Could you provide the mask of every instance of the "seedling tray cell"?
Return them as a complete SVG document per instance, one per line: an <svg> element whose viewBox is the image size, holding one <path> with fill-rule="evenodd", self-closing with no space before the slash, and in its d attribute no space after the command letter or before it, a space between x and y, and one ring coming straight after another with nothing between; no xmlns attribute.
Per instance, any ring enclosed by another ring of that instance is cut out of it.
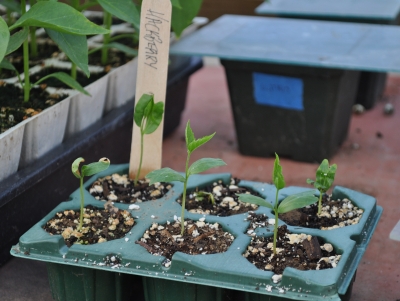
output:
<svg viewBox="0 0 400 301"><path fill-rule="evenodd" d="M12 248L11 254L18 257L48 262L50 277L57 280L52 281L53 296L62 295L63 288L57 283L75 281L62 279L52 273L59 269L78 269L79 273L89 276L79 280L84 287L81 291L88 291L87 299L72 298L67 300L103 300L94 288L95 273L106 282L113 295L120 294L116 300L125 300L123 291L133 289L130 285L122 285L126 279L122 275L139 275L138 281L133 278L132 282L139 283L143 278L146 300L160 301L165 300L225 300L230 295L239 295L233 290L240 290L242 294L247 294L247 300L327 300L341 300L339 295L344 295L351 286L354 274L376 226L382 211L374 198L342 187L336 187L333 193L334 197L347 197L365 211L358 224L334 230L321 230L287 226L292 233L304 233L321 237L325 241L331 243L336 251L342 256L336 268L317 271L302 271L291 268L285 269L281 282L276 284L272 280L273 272L259 270L242 256L251 239L245 232L249 224L247 219L248 213L224 217L187 213L184 217L196 220L205 216L206 222L219 223L225 231L229 231L235 238L231 246L225 253L206 255L190 255L177 252L173 255L171 265L168 269L162 265L164 257L151 255L145 248L135 243L153 223L163 223L174 220L174 216L180 216L181 207L176 201L183 191L183 184L173 181L173 187L163 198L153 201L138 203L140 210L130 210L135 219L135 224L131 231L123 238L94 245L75 245L67 248L61 236L50 236L41 228L56 212L69 209L78 210L80 201L78 190L71 194L70 200L59 205L21 237L18 244ZM188 182L189 190L203 187L221 179L228 184L231 174L193 175ZM248 181L243 181L238 185L248 187L258 192L271 203L274 199L275 189L272 185ZM86 189L98 178L115 173L123 174L128 172L128 165L112 165L108 170L93 177L85 183ZM105 203L95 199L86 191L85 196L85 205L92 205L101 209ZM104 264L106 256L116 256L120 261L120 266L108 266ZM280 198L305 189L297 187L289 187L280 191ZM273 232L272 225L258 231L259 235L271 236ZM259 208L255 213L264 213L272 219L271 209ZM129 210L129 204L117 203L118 208ZM68 277L73 277L73 273L69 271ZM173 293L165 294L164 289ZM267 286L271 287L270 291L266 290ZM154 288L164 288L159 291Z"/></svg>

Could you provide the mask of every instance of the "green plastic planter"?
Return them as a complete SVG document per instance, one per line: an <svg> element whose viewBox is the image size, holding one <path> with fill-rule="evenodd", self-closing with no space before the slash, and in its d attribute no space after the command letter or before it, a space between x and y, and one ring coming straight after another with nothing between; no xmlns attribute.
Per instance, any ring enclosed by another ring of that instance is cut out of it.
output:
<svg viewBox="0 0 400 301"><path fill-rule="evenodd" d="M66 247L61 236L50 236L41 228L57 211L79 208L79 191L75 191L70 197L70 201L62 203L21 237L18 244L12 248L11 254L15 256L47 262L53 295L56 300L81 301L116 300L139 300L144 293L145 301L193 301L208 300L212 301L239 300L259 301L276 300L348 300L344 296L350 292L354 275L382 213L382 208L377 206L375 198L341 187L336 187L332 195L339 198L348 197L359 207L364 209L364 214L358 224L328 231L295 227L287 227L294 233L305 233L321 237L325 241L333 245L337 253L342 255L337 267L333 269L318 271L301 271L289 268L284 271L282 281L277 284L272 282L272 272L259 270L242 256L251 238L244 233L248 225L247 214L241 214L228 217L205 216L207 222L218 223L236 238L226 253L195 256L176 252L168 269L163 266L164 257L151 255L142 247L135 243L154 222L161 224L173 220L174 215L180 216L180 206L176 201L183 191L182 183L174 182L171 191L163 198L156 201L140 203L140 210L132 210L132 215L136 217L136 224L125 238L94 245L74 245L70 248ZM200 188L220 179L228 184L231 174L192 175L188 185L189 189ZM275 196L275 189L272 185L256 182L242 181L241 185L253 189L272 202ZM117 172L121 174L128 172L128 165L113 165L105 172L91 178L85 185L86 189L99 177ZM104 258L112 255L118 257L121 261L121 267L104 265ZM280 198L306 189L291 186L280 191ZM96 200L86 190L85 202L102 209L103 203ZM258 235L272 236L272 227L257 230ZM265 214L272 218L271 209L259 208L256 212ZM198 219L204 216L199 214L187 213L185 218ZM128 209L128 204L115 204L120 208ZM265 289L267 285L273 286L271 293ZM285 294L278 292L283 287Z"/></svg>

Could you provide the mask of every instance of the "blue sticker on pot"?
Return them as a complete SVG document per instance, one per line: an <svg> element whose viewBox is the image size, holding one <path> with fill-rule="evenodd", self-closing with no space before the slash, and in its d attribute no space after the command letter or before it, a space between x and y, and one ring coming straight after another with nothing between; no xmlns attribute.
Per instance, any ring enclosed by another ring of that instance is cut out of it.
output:
<svg viewBox="0 0 400 301"><path fill-rule="evenodd" d="M253 77L254 97L257 104L265 105L287 109L304 111L303 102L303 83L302 79L290 77L273 75L254 72Z"/></svg>

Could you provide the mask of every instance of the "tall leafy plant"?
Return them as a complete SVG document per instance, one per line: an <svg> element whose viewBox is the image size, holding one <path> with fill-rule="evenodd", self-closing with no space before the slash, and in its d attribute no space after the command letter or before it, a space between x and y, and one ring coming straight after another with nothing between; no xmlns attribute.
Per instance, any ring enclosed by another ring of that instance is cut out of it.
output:
<svg viewBox="0 0 400 301"><path fill-rule="evenodd" d="M248 194L238 194L239 200L245 202L250 203L269 208L274 210L275 218L274 228L273 249L273 253L276 254L276 247L278 227L278 218L279 214L285 213L291 211L295 209L301 208L314 203L317 201L313 191L307 191L289 196L279 203L279 191L285 187L285 182L284 177L282 171L282 167L279 162L279 158L277 154L275 154L276 156L274 163L273 174L273 182L276 188L276 192L275 201L274 205L273 205L262 198Z"/></svg>
<svg viewBox="0 0 400 301"><path fill-rule="evenodd" d="M150 185L151 185L157 182L165 182L178 181L184 183L183 196L182 195L181 226L181 236L184 232L184 221L185 205L187 186L188 181L190 176L196 174L200 173L215 167L226 165L224 161L220 159L208 158L203 158L196 161L189 166L190 158L191 154L198 148L206 143L211 140L215 133L198 139L196 139L192 130L190 126L190 121L187 122L185 133L185 138L186 142L187 154L185 169L185 175L183 176L176 171L169 168L164 168L157 170L153 171L146 175L146 178L150 180Z"/></svg>
<svg viewBox="0 0 400 301"><path fill-rule="evenodd" d="M109 31L89 21L79 12L66 4L52 1L40 1L33 5L28 12L26 9L26 0L21 0L21 16L13 25L8 28L9 33L14 29L23 28L11 36L5 34L4 23L0 23L0 40L1 48L7 47L5 51L0 51L0 60L3 68L7 68L7 64L3 62L4 56L13 52L22 45L23 49L24 75L24 83L22 83L24 91L24 101L29 101L31 85L29 77L29 47L28 43L29 27L43 27L49 35L75 64L80 67L88 77L90 74L88 68L88 58L86 35L108 33ZM72 87L84 93L86 93L80 85L75 80L65 73L61 72L57 72L46 77L35 83L37 84L49 77L54 77Z"/></svg>

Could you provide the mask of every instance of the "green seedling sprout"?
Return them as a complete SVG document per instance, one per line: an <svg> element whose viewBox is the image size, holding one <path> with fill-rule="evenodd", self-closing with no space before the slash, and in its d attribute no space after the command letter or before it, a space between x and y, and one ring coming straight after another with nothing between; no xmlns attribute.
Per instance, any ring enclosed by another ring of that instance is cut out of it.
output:
<svg viewBox="0 0 400 301"><path fill-rule="evenodd" d="M80 164L85 160L80 157L75 160L72 164L72 172L80 181L80 194L81 198L80 211L80 219L78 229L79 232L82 228L83 222L84 199L83 180L85 176L91 176L107 169L110 164L110 160L106 158L102 158L97 162L91 163L87 165L83 165L79 171Z"/></svg>
<svg viewBox="0 0 400 301"><path fill-rule="evenodd" d="M200 192L196 192L196 199L200 201L202 201L204 198L209 197L210 200L213 205L215 205L215 199L213 195L213 193L202 191L198 191Z"/></svg>
<svg viewBox="0 0 400 301"><path fill-rule="evenodd" d="M269 208L274 210L275 216L274 232L273 245L273 253L276 254L276 246L278 227L278 215L315 203L317 199L314 195L314 191L307 191L296 194L289 196L279 203L278 199L279 191L285 187L285 182L284 177L282 173L282 168L279 162L279 158L277 154L275 154L276 156L274 163L273 176L273 182L276 188L275 204L273 205L262 198L248 194L237 194L240 201L250 203Z"/></svg>
<svg viewBox="0 0 400 301"><path fill-rule="evenodd" d="M322 197L325 192L332 186L335 176L337 168L336 164L329 166L329 161L326 159L324 159L321 164L318 168L316 172L316 180L307 179L307 183L309 184L313 184L315 188L319 190L320 193L318 203L318 215L322 214L321 213L322 205Z"/></svg>
<svg viewBox="0 0 400 301"><path fill-rule="evenodd" d="M69 86L85 94L89 94L75 80L66 73L60 72L48 75L32 85L30 81L29 72L29 47L28 38L31 27L43 27L51 38L71 60L75 64L88 76L90 75L88 67L88 55L86 35L108 33L109 31L89 21L79 12L66 4L53 1L39 1L32 5L28 12L26 9L26 0L21 0L21 17L13 24L9 28L5 22L0 22L0 68L10 69L10 65L5 63L4 56L8 55L17 50L22 44L23 52L24 82L20 84L23 86L24 96L24 101L29 101L31 87L38 84L49 77L53 77L63 82ZM21 27L21 30L10 36L10 32Z"/></svg>
<svg viewBox="0 0 400 301"><path fill-rule="evenodd" d="M181 236L184 232L184 221L185 205L187 186L188 180L191 175L200 173L216 167L227 165L224 161L220 159L210 158L203 158L196 161L189 167L190 156L196 149L204 144L210 140L216 133L211 134L211 135L196 139L192 130L190 126L190 121L187 122L185 133L187 152L187 156L185 170L185 177L176 171L169 168L164 168L157 170L153 171L146 175L146 178L150 180L150 185L151 185L157 182L167 182L178 181L184 183L183 196L182 195L181 227Z"/></svg>
<svg viewBox="0 0 400 301"><path fill-rule="evenodd" d="M140 158L138 170L134 182L135 187L138 182L138 178L140 174L142 165L143 154L144 144L144 135L153 133L159 126L162 120L164 111L164 103L160 102L154 103L154 96L147 94L143 94L135 107L134 118L135 123L140 129L141 139Z"/></svg>

